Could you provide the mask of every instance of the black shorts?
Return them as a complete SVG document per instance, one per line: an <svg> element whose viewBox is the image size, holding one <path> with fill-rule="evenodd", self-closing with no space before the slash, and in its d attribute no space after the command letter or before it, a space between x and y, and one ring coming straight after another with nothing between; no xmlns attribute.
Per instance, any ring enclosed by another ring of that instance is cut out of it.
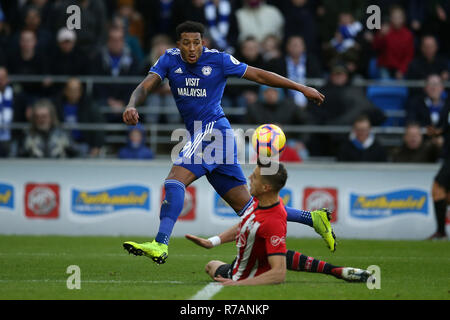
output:
<svg viewBox="0 0 450 320"><path fill-rule="evenodd" d="M215 277L219 276L220 275L221 277L231 279L232 277L232 273L234 264L236 260L235 258L231 264L223 264L217 268L215 273L214 276Z"/></svg>
<svg viewBox="0 0 450 320"><path fill-rule="evenodd" d="M448 191L450 191L450 160L446 160L433 180L443 187Z"/></svg>

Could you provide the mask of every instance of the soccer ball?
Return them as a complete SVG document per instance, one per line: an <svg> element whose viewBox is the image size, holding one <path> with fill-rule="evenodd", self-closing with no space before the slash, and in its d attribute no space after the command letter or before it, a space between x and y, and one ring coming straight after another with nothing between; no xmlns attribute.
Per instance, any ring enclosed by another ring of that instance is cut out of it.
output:
<svg viewBox="0 0 450 320"><path fill-rule="evenodd" d="M285 147L286 139L285 135L281 128L273 124L263 124L256 129L252 137L252 144L258 156L269 157L273 157L283 151Z"/></svg>

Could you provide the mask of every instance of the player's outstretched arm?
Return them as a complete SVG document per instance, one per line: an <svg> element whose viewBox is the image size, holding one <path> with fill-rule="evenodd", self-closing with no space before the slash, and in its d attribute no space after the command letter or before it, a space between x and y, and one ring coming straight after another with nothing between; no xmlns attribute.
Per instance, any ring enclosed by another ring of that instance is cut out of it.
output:
<svg viewBox="0 0 450 320"><path fill-rule="evenodd" d="M236 224L230 228L225 231L221 233L217 236L220 240L220 242L215 244L210 240L211 238L207 239L201 238L194 235L188 234L185 235L186 239L187 239L202 247L209 249L221 244L224 243L230 242L235 240L237 234L239 229L239 224Z"/></svg>
<svg viewBox="0 0 450 320"><path fill-rule="evenodd" d="M161 82L161 78L157 75L153 73L149 73L145 79L138 85L131 95L129 102L123 114L123 121L128 125L136 125L139 120L139 115L136 109L136 107L144 103L148 95L151 91L159 86Z"/></svg>
<svg viewBox="0 0 450 320"><path fill-rule="evenodd" d="M267 71L259 68L249 66L242 78L256 82L260 84L266 85L274 87L283 88L300 91L305 95L305 97L319 105L323 103L325 96L315 89L307 86L302 85L284 77L272 72Z"/></svg>
<svg viewBox="0 0 450 320"><path fill-rule="evenodd" d="M187 234L186 233L185 238L193 242L198 245L207 249L210 249L214 247L213 242L208 239L203 238L195 236L196 235Z"/></svg>

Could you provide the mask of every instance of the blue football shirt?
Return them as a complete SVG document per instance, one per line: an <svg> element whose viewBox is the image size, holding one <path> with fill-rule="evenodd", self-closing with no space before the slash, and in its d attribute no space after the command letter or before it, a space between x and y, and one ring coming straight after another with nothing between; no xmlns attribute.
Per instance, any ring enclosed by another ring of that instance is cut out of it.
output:
<svg viewBox="0 0 450 320"><path fill-rule="evenodd" d="M203 126L213 121L217 120L225 115L221 106L221 101L226 83L227 77L233 76L238 77L242 77L245 73L247 68L246 64L240 62L231 55L216 50L203 47L203 52L196 64L190 64L184 61L178 48L168 49L152 67L149 72L155 73L163 80L167 78L179 111L188 130L192 133L194 129L194 121L201 121Z"/></svg>

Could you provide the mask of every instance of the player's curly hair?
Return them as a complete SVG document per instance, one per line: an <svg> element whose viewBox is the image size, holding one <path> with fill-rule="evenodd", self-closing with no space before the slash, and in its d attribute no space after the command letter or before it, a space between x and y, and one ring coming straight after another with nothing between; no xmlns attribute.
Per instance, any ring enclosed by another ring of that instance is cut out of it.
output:
<svg viewBox="0 0 450 320"><path fill-rule="evenodd" d="M185 21L177 26L176 29L176 33L177 41L181 39L181 34L186 32L191 33L200 33L200 34L202 38L205 32L205 28L204 25L198 22L190 21Z"/></svg>

